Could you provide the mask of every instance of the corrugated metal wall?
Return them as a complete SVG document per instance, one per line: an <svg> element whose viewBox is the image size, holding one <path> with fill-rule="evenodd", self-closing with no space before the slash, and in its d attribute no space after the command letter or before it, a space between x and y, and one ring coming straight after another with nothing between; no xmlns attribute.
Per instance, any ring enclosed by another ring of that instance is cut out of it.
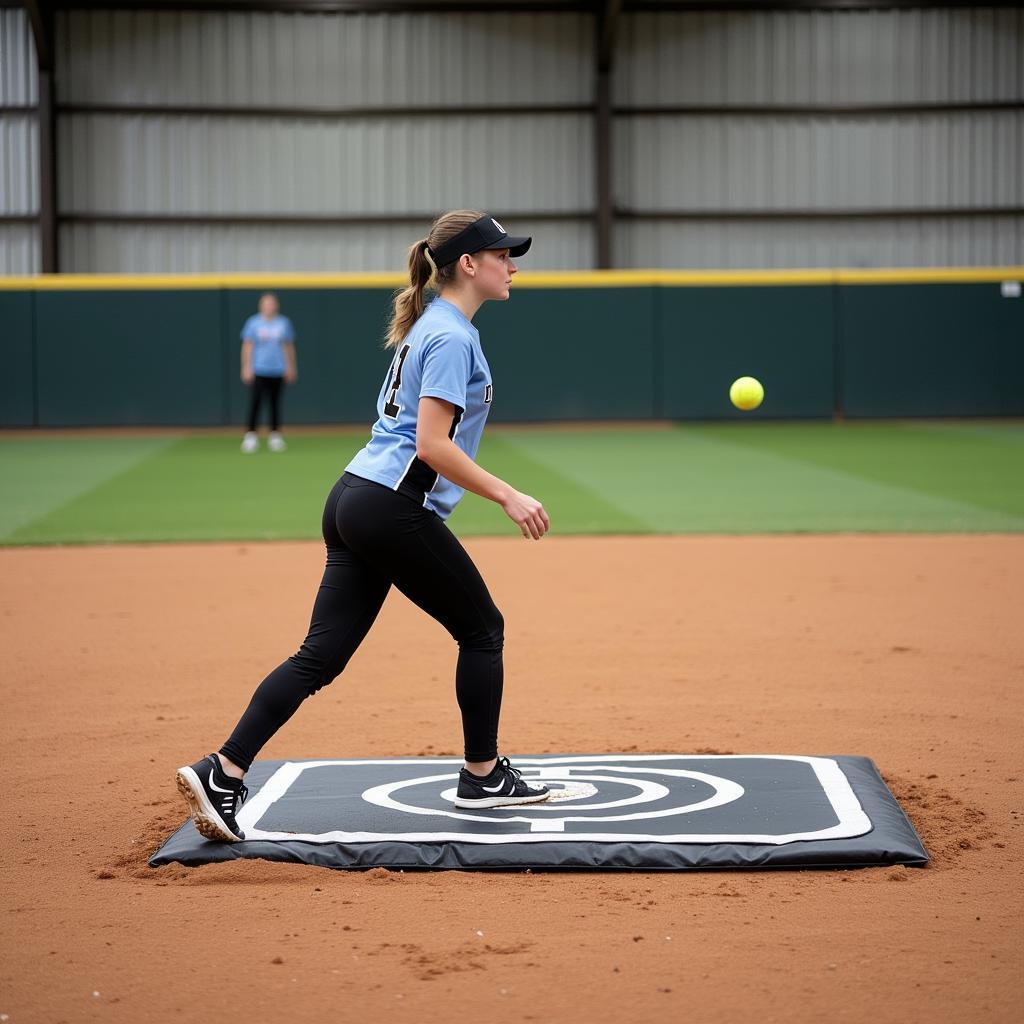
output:
<svg viewBox="0 0 1024 1024"><path fill-rule="evenodd" d="M752 113L749 108L777 106L941 104L1020 102L1024 99L1024 16L1020 9L632 14L624 18L614 83L614 103L621 107L746 108L734 113L620 114L615 131L615 201L620 208L679 217L621 220L616 229L617 258L625 266L752 267L993 264L1024 262L1024 217L967 215L970 209L1024 206L1024 114L1020 110L842 113ZM878 212L867 219L763 219L737 216L785 211ZM960 217L908 216L914 210L961 208ZM731 213L733 218L683 215Z"/></svg>
<svg viewBox="0 0 1024 1024"><path fill-rule="evenodd" d="M1014 111L919 114L895 117L868 117L630 116L616 131L617 194L622 205L636 209L746 210L765 211L792 209L850 211L1022 205L1024 191L1018 160L1024 113Z"/></svg>
<svg viewBox="0 0 1024 1024"><path fill-rule="evenodd" d="M20 9L0 9L0 217L37 216L39 207L38 136L36 116L33 110L12 108L30 108L37 103L36 61L31 29L25 12ZM25 274L38 272L40 264L38 229L34 223L0 222L0 274Z"/></svg>
<svg viewBox="0 0 1024 1024"><path fill-rule="evenodd" d="M837 222L810 222L788 219L761 221L702 221L686 223L655 221L623 222L616 226L616 255L623 267L733 268L919 267L940 266L1015 266L1024 262L1024 218L999 216L949 219L934 217L901 219L885 218Z"/></svg>
<svg viewBox="0 0 1024 1024"><path fill-rule="evenodd" d="M212 104L242 106L411 106L526 103L589 102L591 94L592 19L577 14L299 14L167 12L142 10L70 12L61 15L58 30L62 98L74 97L75 102Z"/></svg>
<svg viewBox="0 0 1024 1024"><path fill-rule="evenodd" d="M258 226L69 224L62 227L62 265L87 273L103 267L106 272L144 273L149 272L188 273L212 268L233 271L404 271L408 246L426 230L427 223L419 220L407 223L368 227L326 227L302 225L287 228ZM547 252L528 264L535 269L591 266L593 245L589 225L540 223L532 226L528 220L505 221L509 230L523 230L543 240ZM561 255L556 265L551 251ZM557 238L549 237L548 232L557 232Z"/></svg>
<svg viewBox="0 0 1024 1024"><path fill-rule="evenodd" d="M615 102L630 105L687 104L913 103L917 102L1022 100L1023 49L1021 8L987 9L965 5L963 9L857 10L749 12L637 13L624 17L618 52L615 86Z"/></svg>
<svg viewBox="0 0 1024 1024"><path fill-rule="evenodd" d="M533 13L382 15L138 11L61 12L57 20L57 100L62 105L57 132L61 270L71 271L395 270L434 212L456 205L480 206L539 237L528 264L537 269L590 267L594 263L595 119L591 110L476 114L435 112L437 107L532 105L586 108L594 102L594 24L590 15ZM1024 262L1024 217L1010 212L1024 207L1024 116L1019 109L843 112L757 111L764 106L1024 103L1024 12L967 8L892 11L636 13L621 16L613 82L614 263L624 267L749 267L991 264ZM34 213L38 208L38 143L33 116L11 112L0 119L0 213ZM35 102L31 34L22 11L1 9L4 102ZM34 226L0 223L0 268L8 272L39 267ZM316 224L321 217L408 217L392 223ZM245 215L306 217L302 223L245 224ZM189 223L125 223L132 215L188 217ZM338 108L369 108L374 112L337 116ZM104 105L140 109L97 112ZM666 105L686 112L651 113Z"/></svg>
<svg viewBox="0 0 1024 1024"><path fill-rule="evenodd" d="M65 113L59 118L59 194L62 213L90 216L127 214L409 216L408 222L382 225L130 225L82 220L61 229L62 267L67 270L394 270L403 266L406 248L441 210L463 206L483 208L510 219L510 230L544 232L550 237L530 265L537 267L589 266L593 255L589 223L556 215L587 213L593 208L592 117L585 113L486 114L387 113L387 108L588 104L591 91L592 18L574 14L414 15L299 15L124 12L73 12L60 17L58 33L58 93L61 103L271 108L264 118L204 113ZM381 114L316 117L308 108L380 108ZM274 108L305 108L304 116L274 115ZM543 224L514 215L525 212L546 214Z"/></svg>
<svg viewBox="0 0 1024 1024"><path fill-rule="evenodd" d="M69 158L61 162L59 184L64 212L273 214L312 215L325 211L333 215L424 213L481 202L508 216L523 210L586 211L595 203L590 181L591 128L581 115L459 117L418 115L414 118L361 118L337 122L269 117L255 121L216 117L88 114L61 118L58 146Z"/></svg>

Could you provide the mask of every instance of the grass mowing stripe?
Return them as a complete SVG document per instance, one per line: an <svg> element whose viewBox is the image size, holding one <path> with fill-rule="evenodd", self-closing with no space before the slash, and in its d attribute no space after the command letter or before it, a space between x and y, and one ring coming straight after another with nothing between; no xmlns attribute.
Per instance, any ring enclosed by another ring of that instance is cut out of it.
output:
<svg viewBox="0 0 1024 1024"><path fill-rule="evenodd" d="M740 423L617 430L491 430L478 454L481 465L546 503L556 533L872 531L1024 531L1019 433L1012 424L889 424L855 425ZM322 502L334 481L365 440L365 433L294 434L287 453L241 456L235 436L199 434L182 438L17 438L0 443L6 529L0 543L54 543L226 539L313 538L319 536ZM495 504L467 494L450 523L459 535L515 535L515 528Z"/></svg>
<svg viewBox="0 0 1024 1024"><path fill-rule="evenodd" d="M519 444L513 434L492 432L484 437L478 456L479 465L542 502L551 520L553 534L650 533L644 522L609 501L598 491L569 478L557 467L553 468L538 459L536 448ZM486 535L517 535L518 528L497 504L467 491L448 522L458 536Z"/></svg>
<svg viewBox="0 0 1024 1024"><path fill-rule="evenodd" d="M969 437L975 436L988 441L999 441L1024 447L1024 422L1012 421L1001 422L983 421L972 422L958 421L949 422L939 421L908 421L905 425L916 429L939 433L952 432ZM860 426L860 423L848 423L849 427Z"/></svg>
<svg viewBox="0 0 1024 1024"><path fill-rule="evenodd" d="M156 437L63 438L53 437L20 437L0 439L0 540L4 540L73 500L175 444L180 435Z"/></svg>
<svg viewBox="0 0 1024 1024"><path fill-rule="evenodd" d="M241 456L235 436L195 435L15 533L8 539L18 543L304 538L320 536L321 511L326 494L352 455L365 442L362 436L302 434L291 440L288 453L272 454L263 449L255 455Z"/></svg>
<svg viewBox="0 0 1024 1024"><path fill-rule="evenodd" d="M758 433L777 425L739 424L726 427L683 426L656 431L535 432L516 439L531 446L534 457L583 485L602 489L604 497L657 532L753 532L1021 530L1024 523L1017 517L876 482L732 441L730 431ZM882 447L890 437L882 432L875 440Z"/></svg>
<svg viewBox="0 0 1024 1024"><path fill-rule="evenodd" d="M852 475L859 478L979 509L978 522L992 518L981 515L983 509L1013 517L1024 517L1024 473L1020 472L1024 455L1024 428L962 424L851 424L759 424L756 430L746 429L746 423L697 427L706 436Z"/></svg>
<svg viewBox="0 0 1024 1024"><path fill-rule="evenodd" d="M334 481L366 439L362 436L301 434L292 438L287 452L277 456L264 450L253 456L240 456L236 438L194 435L146 463L14 532L7 540L17 543L198 540L209 539L302 539L319 537L322 504ZM498 436L485 439L479 457L483 466L544 502L558 531L572 533L643 531L644 527L591 492L534 461ZM515 535L517 529L496 504L469 493L449 522L458 535Z"/></svg>

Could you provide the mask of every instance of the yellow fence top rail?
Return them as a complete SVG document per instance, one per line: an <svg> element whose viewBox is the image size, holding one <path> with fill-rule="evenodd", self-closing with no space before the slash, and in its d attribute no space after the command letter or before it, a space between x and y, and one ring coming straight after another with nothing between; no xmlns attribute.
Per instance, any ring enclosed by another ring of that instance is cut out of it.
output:
<svg viewBox="0 0 1024 1024"><path fill-rule="evenodd" d="M598 287L794 285L976 283L1024 280L1024 266L1001 267L759 270L704 271L643 269L629 270L562 271L521 272L514 283L516 288L575 288ZM265 288L399 288L407 282L404 276L396 273L257 273L189 274L52 274L0 277L0 290L190 290L232 288L244 289Z"/></svg>

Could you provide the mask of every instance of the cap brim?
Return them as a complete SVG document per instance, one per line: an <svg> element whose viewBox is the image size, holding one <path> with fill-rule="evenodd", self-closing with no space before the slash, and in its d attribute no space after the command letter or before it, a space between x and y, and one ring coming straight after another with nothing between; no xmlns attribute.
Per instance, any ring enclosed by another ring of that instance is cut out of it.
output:
<svg viewBox="0 0 1024 1024"><path fill-rule="evenodd" d="M522 256L530 249L532 242L532 237L520 236L507 236L490 245L486 246L487 249L495 250L508 249L511 256L516 257Z"/></svg>

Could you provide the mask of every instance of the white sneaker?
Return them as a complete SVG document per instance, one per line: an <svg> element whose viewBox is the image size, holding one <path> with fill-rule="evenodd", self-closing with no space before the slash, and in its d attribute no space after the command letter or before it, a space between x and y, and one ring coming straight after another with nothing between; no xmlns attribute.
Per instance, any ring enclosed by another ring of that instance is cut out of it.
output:
<svg viewBox="0 0 1024 1024"><path fill-rule="evenodd" d="M259 440L258 435L254 432L246 432L241 445L241 452L245 454L249 454L257 452L259 448Z"/></svg>
<svg viewBox="0 0 1024 1024"><path fill-rule="evenodd" d="M286 444L283 438L279 432L274 431L269 434L268 443L269 450L273 452L282 452L286 450Z"/></svg>

